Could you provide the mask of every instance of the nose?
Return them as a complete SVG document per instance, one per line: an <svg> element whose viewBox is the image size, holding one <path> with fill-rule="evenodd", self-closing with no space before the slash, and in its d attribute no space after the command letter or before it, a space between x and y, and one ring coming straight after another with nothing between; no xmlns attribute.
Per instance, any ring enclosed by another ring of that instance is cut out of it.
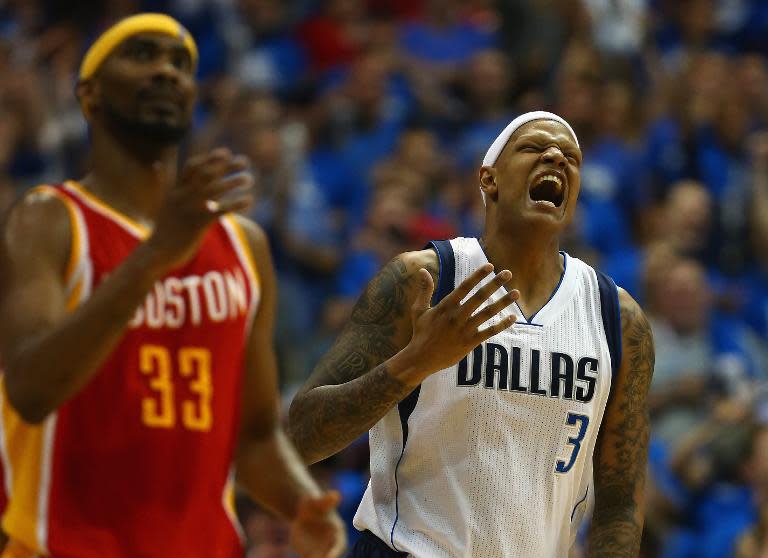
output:
<svg viewBox="0 0 768 558"><path fill-rule="evenodd" d="M167 80L175 83L179 81L179 70L170 57L160 57L154 66L152 71L153 79L158 80Z"/></svg>
<svg viewBox="0 0 768 558"><path fill-rule="evenodd" d="M563 153L558 147L554 146L549 146L542 154L542 159L545 163L550 164L554 164L560 168L565 168L567 163L567 159Z"/></svg>

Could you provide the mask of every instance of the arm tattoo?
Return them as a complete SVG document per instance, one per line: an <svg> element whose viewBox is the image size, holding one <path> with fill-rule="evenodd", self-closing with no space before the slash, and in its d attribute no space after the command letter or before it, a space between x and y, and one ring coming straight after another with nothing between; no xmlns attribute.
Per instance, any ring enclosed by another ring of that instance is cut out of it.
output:
<svg viewBox="0 0 768 558"><path fill-rule="evenodd" d="M655 361L653 340L649 324L641 309L634 303L621 303L621 315L624 358L621 373L625 376L616 382L620 389L613 392L606 414L613 417L609 424L604 424L603 438L595 455L595 469L596 501L590 536L589 558L636 558L639 553L643 522L643 495L649 433L649 419L646 400Z"/></svg>
<svg viewBox="0 0 768 558"><path fill-rule="evenodd" d="M390 375L385 362L407 344L410 338L410 303L409 290L416 274L409 273L402 258L395 258L371 281L355 305L349 322L329 352L320 360L307 385L291 404L290 423L291 436L305 460L314 461L327 457L343 449L382 418L393 406L408 395L412 388ZM436 283L438 270L434 264L427 267Z"/></svg>

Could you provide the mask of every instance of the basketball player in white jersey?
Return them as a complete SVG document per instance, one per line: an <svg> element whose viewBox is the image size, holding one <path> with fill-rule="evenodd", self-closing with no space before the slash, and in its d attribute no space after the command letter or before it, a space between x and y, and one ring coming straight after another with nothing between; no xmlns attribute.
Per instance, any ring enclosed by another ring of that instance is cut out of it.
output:
<svg viewBox="0 0 768 558"><path fill-rule="evenodd" d="M590 558L637 557L643 524L643 491L649 425L646 398L654 363L653 341L648 323L637 303L603 274L559 250L559 236L573 217L580 185L581 154L575 133L561 117L538 111L517 117L490 146L479 172L480 187L487 206L484 237L433 242L428 249L399 255L373 279L356 305L350 321L291 404L291 433L306 462L314 462L336 453L370 428L371 480L355 518L355 527L365 532L352 551L354 557L413 556L419 558L567 558L588 502L595 501L587 554Z"/></svg>

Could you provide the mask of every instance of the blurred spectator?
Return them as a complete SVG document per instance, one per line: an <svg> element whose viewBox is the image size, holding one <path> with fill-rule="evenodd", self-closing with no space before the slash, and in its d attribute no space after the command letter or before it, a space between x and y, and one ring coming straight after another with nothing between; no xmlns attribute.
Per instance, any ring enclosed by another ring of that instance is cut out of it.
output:
<svg viewBox="0 0 768 558"><path fill-rule="evenodd" d="M674 1L666 0L661 2L663 12L666 17L661 19L661 23L655 37L656 43L661 53L661 62L666 69L673 72L685 65L691 57L704 50L717 46L716 35L715 4L714 0L688 0Z"/></svg>
<svg viewBox="0 0 768 558"><path fill-rule="evenodd" d="M754 368L756 359L750 352L745 328L737 321L714 315L712 294L703 268L694 261L670 255L658 261L651 261L646 277L649 316L656 345L656 363L650 400L655 436L669 444L701 419L707 404L706 394L713 381L721 384L727 393L740 394L748 389L748 378L757 372Z"/></svg>
<svg viewBox="0 0 768 558"><path fill-rule="evenodd" d="M351 64L360 53L366 40L369 27L364 4L361 0L330 0L324 3L322 11L302 24L297 31L297 37L307 53L311 71L318 75L337 68Z"/></svg>
<svg viewBox="0 0 768 558"><path fill-rule="evenodd" d="M409 241L409 226L417 214L419 191L400 176L393 180L388 178L376 190L372 198L365 225L358 233L353 241L352 247L340 270L336 293L339 298L335 304L342 304L347 310L334 310L330 325L332 330L337 330L339 325L347 319L348 311L367 283L384 264L398 254L413 246ZM336 316L344 319L336 322Z"/></svg>
<svg viewBox="0 0 768 558"><path fill-rule="evenodd" d="M701 263L705 261L712 217L712 200L710 194L701 183L691 180L682 180L671 186L666 200L655 224L654 236L658 239L666 241L675 252L681 255L695 259Z"/></svg>
<svg viewBox="0 0 768 558"><path fill-rule="evenodd" d="M506 51L515 56L519 71L521 86L532 98L531 105L526 104L521 110L531 110L542 107L542 96L552 76L552 69L557 67L566 45L573 39L584 39L588 34L589 22L588 13L583 3L566 0L542 0L534 2L529 0L508 0L497 4L503 23L500 40L506 47Z"/></svg>
<svg viewBox="0 0 768 558"><path fill-rule="evenodd" d="M635 58L639 57L643 45L648 3L646 0L586 0L585 5L590 15L595 45L603 54Z"/></svg>
<svg viewBox="0 0 768 558"><path fill-rule="evenodd" d="M389 59L382 52L374 51L365 54L354 63L344 81L325 96L324 105L328 129L328 142L339 149L344 164L355 179L357 190L354 195L359 204L353 213L361 217L364 213L371 186L368 180L370 171L378 160L389 155L394 149L406 121L408 109L408 99L394 82Z"/></svg>
<svg viewBox="0 0 768 558"><path fill-rule="evenodd" d="M493 29L487 29L474 22L462 21L460 12L461 4L458 0L427 0L426 14L422 20L406 23L403 28L402 37L402 44L406 53L422 62L441 66L444 72L451 73L455 69L451 65L460 64L467 61L476 52L494 46L497 38Z"/></svg>
<svg viewBox="0 0 768 558"><path fill-rule="evenodd" d="M650 122L646 133L644 163L650 185L650 195L656 200L662 199L669 184L684 178L701 179L701 172L698 165L698 155L700 147L702 130L713 125L721 94L726 87L727 59L716 52L704 52L691 57L682 69L660 76L656 95L661 98L661 113Z"/></svg>
<svg viewBox="0 0 768 558"><path fill-rule="evenodd" d="M460 126L461 132L457 141L457 157L462 168L474 170L482 160L490 141L497 136L516 115L511 103L514 84L514 69L506 55L498 50L484 50L473 56L470 61L462 84L465 95L465 101L463 105L463 116Z"/></svg>
<svg viewBox="0 0 768 558"><path fill-rule="evenodd" d="M754 491L754 502L757 509L750 529L741 534L736 546L735 558L762 558L768 554L768 428L764 425L756 429L752 442L751 453L745 465L747 474Z"/></svg>
<svg viewBox="0 0 768 558"><path fill-rule="evenodd" d="M226 36L232 53L235 72L246 85L257 88L266 88L280 92L287 92L299 86L304 77L306 65L306 54L293 36L289 11L290 3L285 3L278 0L238 0L240 19L233 12L228 21Z"/></svg>
<svg viewBox="0 0 768 558"><path fill-rule="evenodd" d="M669 460L669 469L674 478L667 487L672 489L666 494L673 499L678 513L684 518L681 526L668 532L661 556L665 558L713 558L733 556L739 537L757 518L756 499L764 480L757 476L765 466L766 455L762 446L762 428L753 423L749 405L738 399L722 399L716 405L713 412L698 425L681 437Z"/></svg>
<svg viewBox="0 0 768 558"><path fill-rule="evenodd" d="M751 211L752 233L751 237L756 264L745 277L745 293L742 314L746 322L760 335L764 342L768 343L768 133L764 132L751 137L752 162L751 191L750 199Z"/></svg>

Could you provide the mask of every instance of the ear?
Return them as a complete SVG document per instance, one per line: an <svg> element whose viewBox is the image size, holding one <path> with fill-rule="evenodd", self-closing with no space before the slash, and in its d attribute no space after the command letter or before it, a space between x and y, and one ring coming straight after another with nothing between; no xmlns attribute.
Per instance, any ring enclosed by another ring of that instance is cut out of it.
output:
<svg viewBox="0 0 768 558"><path fill-rule="evenodd" d="M498 189L496 181L496 169L493 167L482 166L479 172L480 188L486 198L497 200Z"/></svg>
<svg viewBox="0 0 768 558"><path fill-rule="evenodd" d="M91 121L93 115L97 110L98 104L97 100L98 86L94 79L86 79L88 80L78 81L75 90L75 94L79 102L84 115L87 121Z"/></svg>

